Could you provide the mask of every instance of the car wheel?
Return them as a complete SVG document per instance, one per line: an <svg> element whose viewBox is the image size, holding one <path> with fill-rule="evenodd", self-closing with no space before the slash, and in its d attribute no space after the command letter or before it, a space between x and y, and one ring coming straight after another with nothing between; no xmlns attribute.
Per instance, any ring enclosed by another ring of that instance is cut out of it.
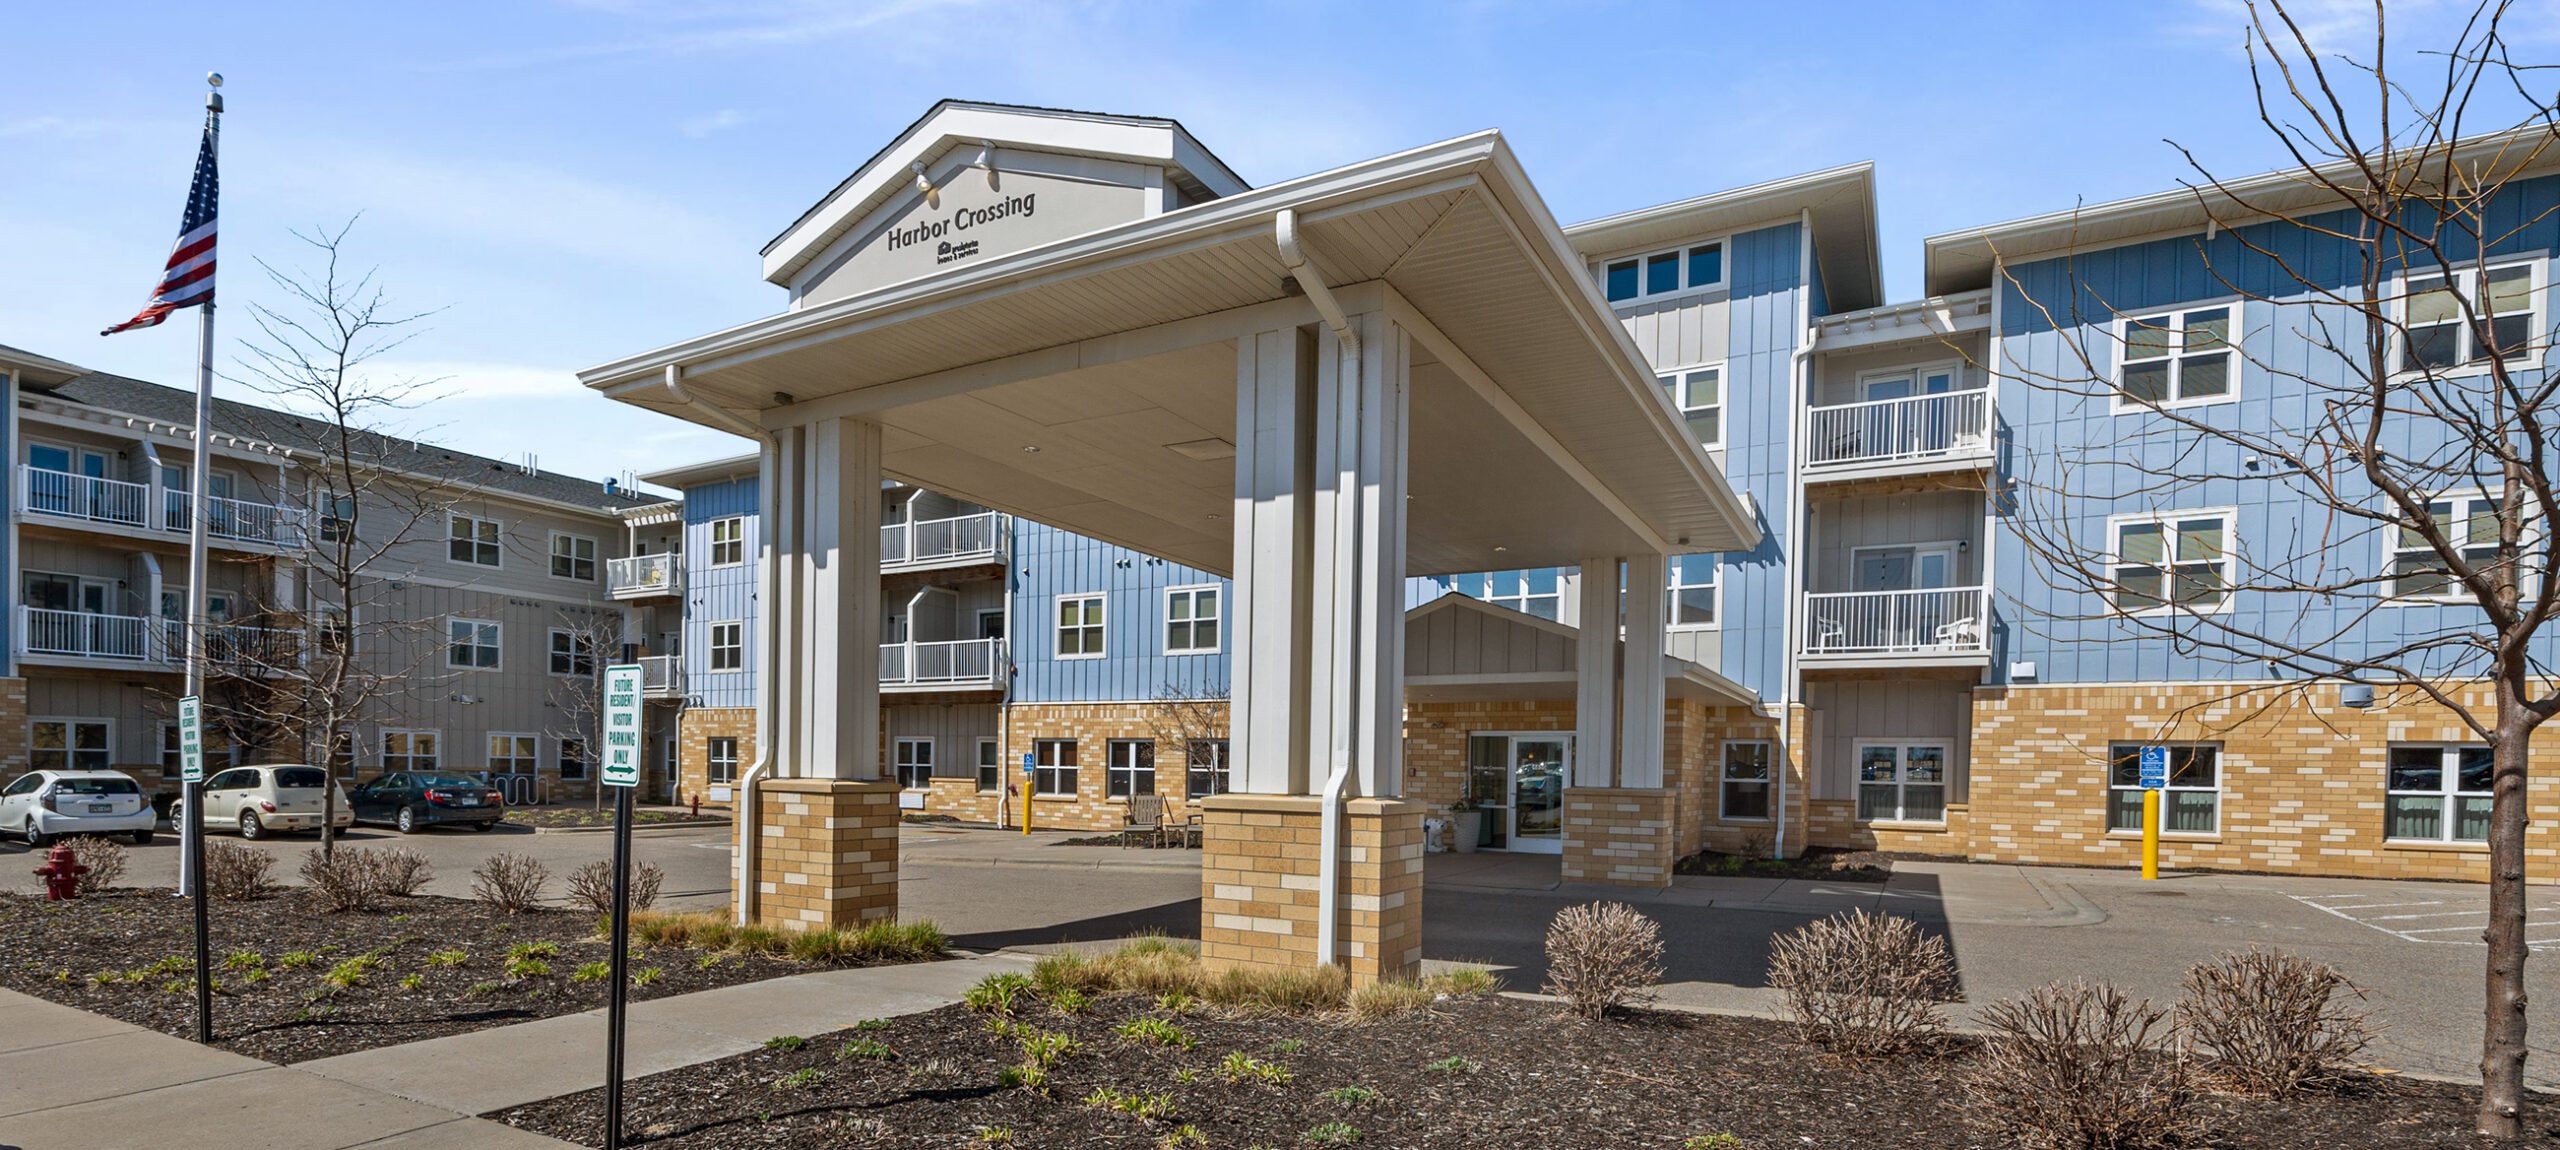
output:
<svg viewBox="0 0 2560 1150"><path fill-rule="evenodd" d="M243 840L255 841L265 837L266 831L261 820L252 812L243 812L239 819L239 833Z"/></svg>
<svg viewBox="0 0 2560 1150"><path fill-rule="evenodd" d="M147 829L132 832L129 839L133 845L148 845L154 840L155 831Z"/></svg>
<svg viewBox="0 0 2560 1150"><path fill-rule="evenodd" d="M30 814L23 827L23 836L30 850L41 849L47 846L50 841L49 837L40 830L34 816Z"/></svg>
<svg viewBox="0 0 2560 1150"><path fill-rule="evenodd" d="M396 829L402 834L414 834L419 828L416 815L413 809L404 807L397 813L395 824Z"/></svg>

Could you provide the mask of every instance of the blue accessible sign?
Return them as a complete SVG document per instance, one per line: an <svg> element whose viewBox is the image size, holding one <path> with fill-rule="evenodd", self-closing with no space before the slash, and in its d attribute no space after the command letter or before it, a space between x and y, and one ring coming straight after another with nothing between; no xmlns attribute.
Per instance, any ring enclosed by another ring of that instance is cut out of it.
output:
<svg viewBox="0 0 2560 1150"><path fill-rule="evenodd" d="M2139 788L2147 790L2160 790L2166 787L2169 770L2169 749L2163 745L2145 745L2140 749L2139 768Z"/></svg>

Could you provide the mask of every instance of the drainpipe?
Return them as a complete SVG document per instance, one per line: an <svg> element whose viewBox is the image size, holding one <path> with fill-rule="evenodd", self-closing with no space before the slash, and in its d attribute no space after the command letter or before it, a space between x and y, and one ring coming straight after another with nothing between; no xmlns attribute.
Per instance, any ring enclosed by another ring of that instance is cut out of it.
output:
<svg viewBox="0 0 2560 1150"><path fill-rule="evenodd" d="M1333 965L1338 954L1339 861L1344 795L1350 780L1354 732L1350 728L1355 687L1349 674L1334 675L1331 763L1322 791L1319 812L1319 881L1316 951L1320 964ZM1294 210L1282 209L1275 218L1275 236L1281 261L1338 341L1340 352L1337 389L1356 403L1360 393L1361 344L1355 329L1300 247ZM1337 504L1334 521L1337 556L1349 555L1357 540L1357 501L1349 494L1357 478L1357 443L1346 453L1337 446ZM1367 588L1355 577L1348 596L1337 595L1332 623L1337 656L1351 649L1353 627Z"/></svg>
<svg viewBox="0 0 2560 1150"><path fill-rule="evenodd" d="M1805 546L1806 504L1802 470L1802 439L1811 388L1810 364L1816 337L1809 290L1799 289L1797 303L1800 343L1790 357L1790 387L1794 394L1790 406L1788 468L1788 532L1786 538L1786 607L1782 624L1782 674L1779 690L1781 767L1776 776L1776 824L1772 848L1775 858L1788 858L1787 777L1785 758L1793 748L1794 706L1798 682L1800 615L1804 608L1802 571L1798 563ZM1812 225L1809 208L1800 212L1800 267L1808 285L1813 274Z"/></svg>
<svg viewBox="0 0 2560 1150"><path fill-rule="evenodd" d="M754 880L756 858L761 841L755 788L771 767L776 731L769 697L779 677L776 644L760 640L758 647L759 675L757 689L768 697L758 700L754 759L739 777L731 812L739 841L734 862L737 897L733 918L740 927L752 923L758 891ZM669 364L665 370L665 385L670 397L719 426L759 443L759 499L758 604L766 613L776 609L779 590L778 562L773 554L774 524L779 512L774 436L761 426L690 394L683 385L681 365Z"/></svg>

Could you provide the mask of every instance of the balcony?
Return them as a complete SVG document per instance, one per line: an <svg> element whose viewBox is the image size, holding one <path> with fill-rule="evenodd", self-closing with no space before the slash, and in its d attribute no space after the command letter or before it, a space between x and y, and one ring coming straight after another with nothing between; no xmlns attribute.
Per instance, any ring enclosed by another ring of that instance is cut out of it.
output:
<svg viewBox="0 0 2560 1150"><path fill-rule="evenodd" d="M654 655L641 657L638 661L642 671L642 691L644 698L653 699L683 698L685 691L685 677L681 657L676 655Z"/></svg>
<svg viewBox="0 0 2560 1150"><path fill-rule="evenodd" d="M880 683L883 690L934 690L1000 687L1005 666L1005 646L1000 638L882 644L880 650Z"/></svg>
<svg viewBox="0 0 2560 1150"><path fill-rule="evenodd" d="M1807 667L1987 666L1990 654L1989 592L1982 587L1807 594L1805 600L1804 648L1801 663Z"/></svg>
<svg viewBox="0 0 2560 1150"><path fill-rule="evenodd" d="M19 654L54 661L93 662L164 671L184 671L186 655L185 628L175 620L27 607L20 607ZM207 634L207 666L216 673L260 676L291 672L302 664L304 636L300 630L217 623Z"/></svg>
<svg viewBox="0 0 2560 1150"><path fill-rule="evenodd" d="M140 534L187 533L191 523L189 494L139 483L79 475L21 465L18 472L18 503L31 517L76 522ZM303 540L303 511L294 508L216 497L209 500L208 536L222 540L279 547L297 547ZM156 516L150 513L156 489L161 508Z"/></svg>
<svg viewBox="0 0 2560 1150"><path fill-rule="evenodd" d="M302 542L303 512L299 509L214 496L208 498L208 534L211 538L281 547L296 547ZM163 490L162 530L185 534L190 528L192 499L187 491Z"/></svg>
<svg viewBox="0 0 2560 1150"><path fill-rule="evenodd" d="M612 559L607 562L607 586L610 597L617 600L642 600L677 596L681 593L682 580L681 555L674 553L657 554Z"/></svg>
<svg viewBox="0 0 2560 1150"><path fill-rule="evenodd" d="M1990 392L1978 389L1810 408L1807 413L1804 469L1809 482L1980 469L1991 462L1996 409Z"/></svg>
<svg viewBox="0 0 2560 1150"><path fill-rule="evenodd" d="M914 570L1004 562L1008 539L1003 516L993 511L942 519L911 521L881 527L882 568L887 571Z"/></svg>

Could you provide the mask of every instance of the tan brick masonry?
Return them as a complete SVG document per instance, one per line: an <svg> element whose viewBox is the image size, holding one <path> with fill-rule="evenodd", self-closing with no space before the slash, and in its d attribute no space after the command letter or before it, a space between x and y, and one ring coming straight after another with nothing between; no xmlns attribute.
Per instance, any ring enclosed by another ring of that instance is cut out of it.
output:
<svg viewBox="0 0 2560 1150"><path fill-rule="evenodd" d="M1669 887L1674 863L1674 820L1678 794L1670 789L1598 788L1568 788L1564 791L1562 881L1658 888Z"/></svg>
<svg viewBox="0 0 2560 1150"><path fill-rule="evenodd" d="M1307 969L1316 965L1320 796L1226 795L1205 799L1202 883L1202 959L1209 968ZM1355 986L1417 973L1421 959L1422 803L1396 799L1352 799L1344 803L1338 929L1342 954Z"/></svg>
<svg viewBox="0 0 2560 1150"><path fill-rule="evenodd" d="M756 790L760 816L753 828L758 835L756 921L792 930L852 927L872 920L894 920L897 914L899 790L894 782L790 778L764 780Z"/></svg>

